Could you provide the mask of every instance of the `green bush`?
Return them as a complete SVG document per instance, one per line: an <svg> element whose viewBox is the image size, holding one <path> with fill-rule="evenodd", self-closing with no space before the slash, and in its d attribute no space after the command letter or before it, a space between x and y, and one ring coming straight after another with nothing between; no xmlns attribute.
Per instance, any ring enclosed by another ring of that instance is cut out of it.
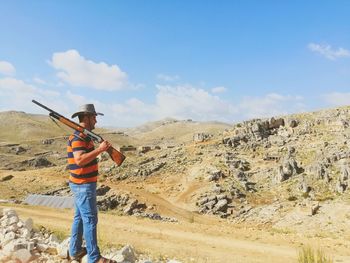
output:
<svg viewBox="0 0 350 263"><path fill-rule="evenodd" d="M298 263L333 263L333 261L332 259L327 257L324 252L320 249L319 249L316 251L309 246L305 247L302 247L300 251L299 250Z"/></svg>
<svg viewBox="0 0 350 263"><path fill-rule="evenodd" d="M290 201L296 201L298 198L295 196L288 196L287 200Z"/></svg>

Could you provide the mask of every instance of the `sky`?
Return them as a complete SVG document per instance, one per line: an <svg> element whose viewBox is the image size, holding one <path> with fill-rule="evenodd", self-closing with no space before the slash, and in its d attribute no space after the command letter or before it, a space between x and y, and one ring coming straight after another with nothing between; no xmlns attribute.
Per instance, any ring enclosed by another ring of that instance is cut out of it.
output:
<svg viewBox="0 0 350 263"><path fill-rule="evenodd" d="M148 122L166 118L187 119L198 121L217 121L232 123L253 118L263 118L335 107L350 104L350 0L311 0L307 1L249 0L212 1L206 0L88 1L48 0L0 0L0 111L14 110L38 114L48 114L30 101L34 99L68 117L76 111L81 104L94 103L97 111L106 114L98 119L98 125L114 127L133 127Z"/></svg>

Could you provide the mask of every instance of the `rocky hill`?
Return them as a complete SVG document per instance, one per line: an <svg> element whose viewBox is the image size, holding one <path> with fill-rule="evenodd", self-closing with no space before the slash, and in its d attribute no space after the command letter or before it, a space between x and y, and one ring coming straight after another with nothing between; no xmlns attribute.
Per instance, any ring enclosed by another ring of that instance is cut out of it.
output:
<svg viewBox="0 0 350 263"><path fill-rule="evenodd" d="M180 121L171 119L149 124L123 132L109 133L105 131L105 135L112 142L116 140L132 147L126 151L128 158L122 167L118 168L105 156L101 157L101 177L108 181L117 182L125 180L143 182L147 183L153 177L169 185L163 185L173 190L167 191L168 196L178 196L181 200L185 197L183 191L189 191L190 187L197 184L200 186L194 191L187 192L193 196L185 201L201 213L212 213L224 217L236 218L252 209L258 203L270 203L288 200L299 201L308 200L321 201L335 199L347 192L348 182L350 152L348 142L350 134L349 129L349 107L263 120L259 119L247 121L230 126L219 123L198 123L190 120ZM10 141L16 139L16 143L10 144L3 143L1 150L4 169L24 170L65 165L64 151L65 137L59 137L61 130L52 128L46 117L15 112L7 112L0 115L5 126L1 129L2 140ZM9 129L19 131L18 137L6 136ZM175 177L178 182L187 181L178 187L169 183ZM35 142L30 144L21 143L31 138Z"/></svg>
<svg viewBox="0 0 350 263"><path fill-rule="evenodd" d="M349 200L350 152L350 107L343 107L315 112L262 119L249 120L231 125L216 123L200 123L192 121L167 120L124 131L104 131L106 138L122 147L127 157L122 166L118 167L105 155L100 156L100 182L105 185L99 198L100 210L116 211L120 214L139 216L163 221L178 222L195 218L200 222L202 216L210 215L237 224L252 224L288 232L330 236L348 233L350 210ZM0 175L2 199L22 201L28 193L47 194L55 196L70 196L69 190L66 184L67 172L65 168L65 141L63 137L46 140L60 133L51 131L43 136L36 132L36 128L44 129L45 120L30 115L30 120L26 138L33 138L34 142L30 144L20 139L15 140L2 129L0 133L11 143L3 143L0 149L0 154L2 170ZM17 116L15 131L22 125L19 117L25 113L11 113ZM35 171L35 180L29 179Z"/></svg>

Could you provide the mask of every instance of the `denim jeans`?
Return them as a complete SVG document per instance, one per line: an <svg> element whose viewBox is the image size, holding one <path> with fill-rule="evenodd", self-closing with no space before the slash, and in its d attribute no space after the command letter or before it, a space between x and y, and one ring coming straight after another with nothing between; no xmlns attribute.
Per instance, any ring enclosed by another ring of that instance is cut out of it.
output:
<svg viewBox="0 0 350 263"><path fill-rule="evenodd" d="M74 195L75 205L75 212L72 225L71 234L70 244L69 249L69 254L73 256L80 252L82 248L82 236L85 239L88 259L88 262L91 263L97 262L100 257L100 253L99 248L97 244L97 221L98 223L96 200L96 183L79 184L69 183L70 187Z"/></svg>

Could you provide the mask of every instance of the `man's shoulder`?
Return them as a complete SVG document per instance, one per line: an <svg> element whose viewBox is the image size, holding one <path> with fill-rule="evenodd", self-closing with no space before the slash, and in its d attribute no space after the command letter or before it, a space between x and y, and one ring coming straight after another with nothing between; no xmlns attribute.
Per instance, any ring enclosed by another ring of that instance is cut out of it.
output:
<svg viewBox="0 0 350 263"><path fill-rule="evenodd" d="M69 136L69 141L73 142L74 141L84 141L85 143L86 139L86 135L82 133L75 131L77 132L75 132Z"/></svg>

